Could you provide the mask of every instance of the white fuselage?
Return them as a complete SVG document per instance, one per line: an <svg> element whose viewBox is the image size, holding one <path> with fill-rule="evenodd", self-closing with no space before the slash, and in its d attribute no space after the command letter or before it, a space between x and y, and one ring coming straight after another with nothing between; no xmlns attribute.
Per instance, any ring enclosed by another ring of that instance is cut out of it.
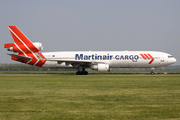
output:
<svg viewBox="0 0 180 120"><path fill-rule="evenodd" d="M43 67L79 67L75 65L77 65L85 63L91 63L88 67L90 68L92 64L96 64L101 63L110 65L109 66L109 68L154 68L166 66L172 64L176 62L176 59L169 54L168 53L152 51L81 51L73 52L75 51L72 52L48 52L42 53L45 58L47 59Z"/></svg>
<svg viewBox="0 0 180 120"><path fill-rule="evenodd" d="M4 44L4 47L9 51L15 52L12 54L7 54L11 56L11 59L19 62L40 67L55 67L60 68L65 67L63 68L70 67L76 68L79 70L75 73L78 75L86 75L89 73L84 69L89 68L101 72L105 72L110 71L110 68L154 68L166 66L172 64L176 62L175 58L169 54L161 52L151 51L80 51L58 52L47 52L43 53L39 52L43 49L43 47L42 43L37 42L33 43L15 26L9 26L9 29L14 40L14 43L10 43ZM151 71L152 76L154 74L152 70ZM14 54L14 53L18 53L19 54Z"/></svg>

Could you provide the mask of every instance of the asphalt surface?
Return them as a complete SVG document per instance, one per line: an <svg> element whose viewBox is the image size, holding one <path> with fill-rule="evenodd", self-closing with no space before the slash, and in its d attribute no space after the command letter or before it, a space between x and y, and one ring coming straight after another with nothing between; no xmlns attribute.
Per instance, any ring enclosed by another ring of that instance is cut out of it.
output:
<svg viewBox="0 0 180 120"><path fill-rule="evenodd" d="M113 74L115 75L111 74L102 74L88 75L79 75L65 74L0 74L0 76L180 76L180 74L159 74L155 75L157 74L152 75L148 74L150 75L146 74L142 74L128 75L123 75L119 74L121 75L117 75Z"/></svg>

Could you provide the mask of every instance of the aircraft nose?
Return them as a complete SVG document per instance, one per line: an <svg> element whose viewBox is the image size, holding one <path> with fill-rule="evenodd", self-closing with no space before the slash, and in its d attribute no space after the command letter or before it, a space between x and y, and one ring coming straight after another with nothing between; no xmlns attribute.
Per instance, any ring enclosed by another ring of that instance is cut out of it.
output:
<svg viewBox="0 0 180 120"><path fill-rule="evenodd" d="M174 57L173 62L174 63L177 61Z"/></svg>
<svg viewBox="0 0 180 120"><path fill-rule="evenodd" d="M170 62L173 64L174 63L177 61L175 58L172 58Z"/></svg>
<svg viewBox="0 0 180 120"><path fill-rule="evenodd" d="M174 64L177 60L173 57L169 58L167 61L168 65Z"/></svg>

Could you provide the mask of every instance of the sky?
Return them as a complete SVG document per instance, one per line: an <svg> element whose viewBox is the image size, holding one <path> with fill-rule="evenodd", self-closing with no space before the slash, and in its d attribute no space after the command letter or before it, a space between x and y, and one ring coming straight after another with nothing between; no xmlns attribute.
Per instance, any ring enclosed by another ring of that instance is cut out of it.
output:
<svg viewBox="0 0 180 120"><path fill-rule="evenodd" d="M180 6L180 0L52 0L31 0L27 1L23 0L0 0L0 34L1 38L0 43L0 55L1 53L0 63L18 63L11 60L10 56L6 55L6 53L10 53L4 48L4 43L12 43L13 40L8 28L9 25L15 25L33 42L39 42L43 43L43 52L56 51L89 51L87 50L96 51L122 51L126 50L133 51L159 51L168 53L174 56L178 61L173 65L180 65Z"/></svg>

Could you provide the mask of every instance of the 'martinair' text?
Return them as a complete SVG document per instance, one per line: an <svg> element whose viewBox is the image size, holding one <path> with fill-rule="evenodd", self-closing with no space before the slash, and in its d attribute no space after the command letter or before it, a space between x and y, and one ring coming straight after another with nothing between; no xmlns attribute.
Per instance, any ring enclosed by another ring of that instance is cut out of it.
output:
<svg viewBox="0 0 180 120"><path fill-rule="evenodd" d="M95 54L89 55L79 54L75 54L75 60L112 60L113 57L114 56L109 54L105 55L99 55ZM137 55L115 55L114 59L115 58L117 60L138 60L139 58L139 56Z"/></svg>

